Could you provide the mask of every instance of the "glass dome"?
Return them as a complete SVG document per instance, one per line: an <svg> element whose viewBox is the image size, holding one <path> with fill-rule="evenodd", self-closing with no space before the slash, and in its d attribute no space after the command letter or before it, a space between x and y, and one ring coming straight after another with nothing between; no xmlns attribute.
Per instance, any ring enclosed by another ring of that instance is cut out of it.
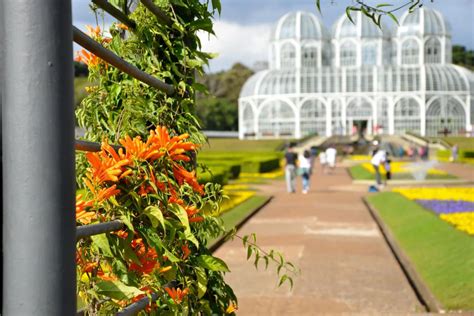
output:
<svg viewBox="0 0 474 316"><path fill-rule="evenodd" d="M423 7L423 8L418 9L411 13L406 12L400 19L400 25L398 28L398 36L419 35L450 35L450 27L447 22L439 12L433 9Z"/></svg>
<svg viewBox="0 0 474 316"><path fill-rule="evenodd" d="M330 35L318 17L310 12L295 11L297 12L291 12L281 17L272 33L272 40L295 39L311 39L318 40L329 39Z"/></svg>
<svg viewBox="0 0 474 316"><path fill-rule="evenodd" d="M282 95L322 93L326 94L350 92L356 93L361 92L367 93L380 92L415 92L420 90L423 72L421 68L403 67L394 66L376 67L376 77L372 67L366 66L353 69L348 69L344 72L334 67L323 67L319 69L303 69L299 71L295 69L281 70L268 70L256 73L246 82L241 91L240 98L255 96ZM474 84L474 73L454 65L430 65L426 64L425 72L426 91L437 91L454 92L458 91L469 92Z"/></svg>
<svg viewBox="0 0 474 316"><path fill-rule="evenodd" d="M342 15L335 23L333 26L333 35L335 39L347 38L347 37L370 38L381 38L379 37L389 38L391 34L388 28L383 24L381 28L377 27L374 22L360 12L350 13L354 23L349 20L346 14Z"/></svg>

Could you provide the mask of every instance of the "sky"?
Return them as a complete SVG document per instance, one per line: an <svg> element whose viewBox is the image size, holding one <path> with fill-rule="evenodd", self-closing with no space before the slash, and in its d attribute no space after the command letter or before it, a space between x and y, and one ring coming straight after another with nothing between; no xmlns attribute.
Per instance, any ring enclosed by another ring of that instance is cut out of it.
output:
<svg viewBox="0 0 474 316"><path fill-rule="evenodd" d="M229 69L234 63L239 62L251 67L255 62L267 60L269 42L272 28L279 18L290 11L302 10L312 12L320 16L327 29L331 29L332 25L340 15L344 14L346 6L351 5L354 0L321 0L321 15L316 11L315 0L222 0L222 11L220 16L216 16L214 28L216 36L200 35L204 51L218 53L218 57L211 61L209 71L214 72ZM452 32L452 43L465 46L469 49L474 49L474 0L424 0L424 5L442 12L445 18L451 26ZM95 18L88 6L90 0L73 0L73 17L74 25L82 29L88 24L95 24ZM376 0L368 2L402 4L407 0ZM388 27L393 29L395 25L389 18L385 17L385 23ZM112 22L111 18L106 17L105 21L106 25ZM404 11L400 11L395 14L399 17ZM79 49L75 45L75 50Z"/></svg>

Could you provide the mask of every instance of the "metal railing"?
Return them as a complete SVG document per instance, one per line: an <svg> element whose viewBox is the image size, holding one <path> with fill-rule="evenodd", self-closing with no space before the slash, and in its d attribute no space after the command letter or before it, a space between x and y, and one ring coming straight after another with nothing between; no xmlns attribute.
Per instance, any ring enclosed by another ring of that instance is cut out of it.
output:
<svg viewBox="0 0 474 316"><path fill-rule="evenodd" d="M8 315L84 315L86 310L76 311L75 243L81 239L122 229L125 224L119 220L77 227L74 216L65 216L74 209L75 189L74 150L95 152L101 149L100 143L74 139L73 83L72 60L72 40L109 64L140 81L169 95L176 93L174 86L164 82L129 63L72 25L71 2L62 0L0 1L0 56L4 61L0 78L10 78L1 85L4 140L2 146L3 154L3 220L4 235L3 314ZM137 24L126 14L105 0L90 0L133 31ZM134 315L159 297L157 293L152 294L124 308L116 315ZM140 0L145 7L156 16L159 23L169 26L173 24L172 20L150 0ZM163 287L175 286L173 282ZM112 145L117 151L120 146Z"/></svg>

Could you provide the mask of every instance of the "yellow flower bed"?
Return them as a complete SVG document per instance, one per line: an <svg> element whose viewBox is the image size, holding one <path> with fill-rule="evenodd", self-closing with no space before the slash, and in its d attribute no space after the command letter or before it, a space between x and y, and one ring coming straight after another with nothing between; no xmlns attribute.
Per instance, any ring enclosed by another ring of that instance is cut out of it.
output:
<svg viewBox="0 0 474 316"><path fill-rule="evenodd" d="M282 168L278 170L272 172L262 173L246 173L244 172L240 173L239 177L242 178L257 178L272 179L277 178L283 176L284 172Z"/></svg>
<svg viewBox="0 0 474 316"><path fill-rule="evenodd" d="M221 214L226 212L237 206L256 194L255 193L254 191L234 191L230 192L226 192L224 193L230 197L228 199L224 199L222 203L221 202L221 207L219 213Z"/></svg>
<svg viewBox="0 0 474 316"><path fill-rule="evenodd" d="M436 187L438 188L397 188L393 189L394 192L398 192L407 198L411 200L459 200L471 202L474 202L474 187L460 187L442 188Z"/></svg>
<svg viewBox="0 0 474 316"><path fill-rule="evenodd" d="M474 235L474 212L461 212L463 213L442 214L441 213L440 218L456 227L457 229L465 232L471 235Z"/></svg>
<svg viewBox="0 0 474 316"><path fill-rule="evenodd" d="M413 163L407 162L391 162L391 170L392 174L401 173L411 173L418 170L419 169L415 166L417 165L409 166ZM436 169L429 169L426 173L433 175L445 175L448 174L444 171ZM374 166L370 163L363 163L362 166L371 173L375 174ZM385 169L383 165L380 167L381 172L385 172Z"/></svg>
<svg viewBox="0 0 474 316"><path fill-rule="evenodd" d="M351 155L350 158L350 160L359 161L369 161L371 160L371 156L369 155Z"/></svg>

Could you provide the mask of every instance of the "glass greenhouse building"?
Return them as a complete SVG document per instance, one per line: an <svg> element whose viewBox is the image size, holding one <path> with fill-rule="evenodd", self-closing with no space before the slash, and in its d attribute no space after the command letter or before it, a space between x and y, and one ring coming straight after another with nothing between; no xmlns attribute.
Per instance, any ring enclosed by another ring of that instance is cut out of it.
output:
<svg viewBox="0 0 474 316"><path fill-rule="evenodd" d="M354 25L344 14L337 20L330 34L316 15L306 12L292 12L283 16L273 29L269 50L269 69L254 74L243 86L239 100L239 138L300 138L310 135L349 135L358 131L367 134L400 134L409 131L424 135L437 135L443 131L448 131L453 135L462 133L472 128L474 101L474 73L464 68L451 63L451 37L449 25L438 11L422 8L410 14L405 13L400 20L400 26L391 33L386 27L379 28L359 12L353 14Z"/></svg>

